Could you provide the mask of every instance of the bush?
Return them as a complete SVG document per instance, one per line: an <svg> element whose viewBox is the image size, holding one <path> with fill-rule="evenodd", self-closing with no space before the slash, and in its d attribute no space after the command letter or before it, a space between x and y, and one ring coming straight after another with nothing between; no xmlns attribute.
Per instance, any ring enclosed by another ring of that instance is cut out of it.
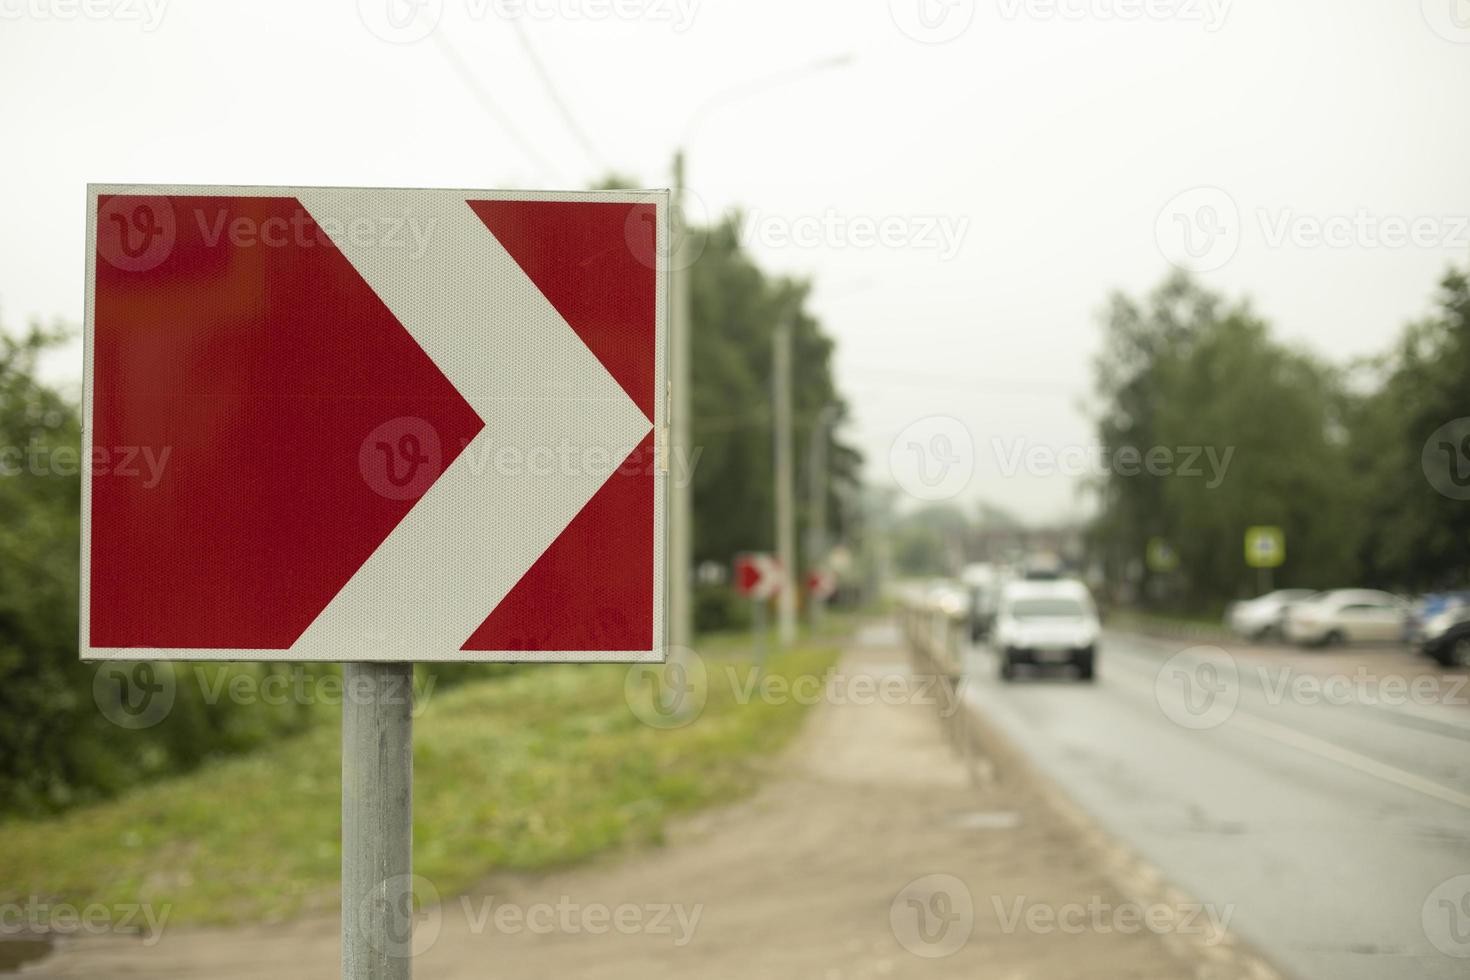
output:
<svg viewBox="0 0 1470 980"><path fill-rule="evenodd" d="M717 632L748 629L752 621L751 601L738 595L730 586L699 585L694 590L694 609L695 629L699 632Z"/></svg>

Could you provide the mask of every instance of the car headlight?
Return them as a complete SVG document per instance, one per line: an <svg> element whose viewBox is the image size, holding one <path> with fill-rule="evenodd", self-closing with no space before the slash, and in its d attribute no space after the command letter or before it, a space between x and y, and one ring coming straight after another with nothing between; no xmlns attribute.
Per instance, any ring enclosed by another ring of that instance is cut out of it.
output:
<svg viewBox="0 0 1470 980"><path fill-rule="evenodd" d="M1423 625L1422 634L1427 639L1436 639L1443 635L1456 621L1456 615L1447 612L1438 614L1428 619Z"/></svg>

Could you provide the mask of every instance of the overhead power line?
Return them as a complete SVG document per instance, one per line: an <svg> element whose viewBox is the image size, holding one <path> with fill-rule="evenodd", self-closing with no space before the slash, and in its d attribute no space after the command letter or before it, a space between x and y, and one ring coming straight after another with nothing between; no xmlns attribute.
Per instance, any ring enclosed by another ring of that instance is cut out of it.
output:
<svg viewBox="0 0 1470 980"><path fill-rule="evenodd" d="M564 123L579 143L591 163L605 173L608 169L602 157L562 97L548 70L538 55L520 18L510 18L521 47L534 68L548 96L557 109Z"/></svg>
<svg viewBox="0 0 1470 980"><path fill-rule="evenodd" d="M457 77L483 109L535 164L558 181L564 180L561 172L521 131L479 81L473 72L446 37L446 31L436 30L431 34L438 49Z"/></svg>

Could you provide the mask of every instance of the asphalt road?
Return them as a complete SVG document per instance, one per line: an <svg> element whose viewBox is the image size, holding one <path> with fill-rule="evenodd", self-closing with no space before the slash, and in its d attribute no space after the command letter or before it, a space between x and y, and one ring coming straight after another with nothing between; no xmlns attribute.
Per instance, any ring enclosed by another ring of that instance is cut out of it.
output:
<svg viewBox="0 0 1470 980"><path fill-rule="evenodd" d="M967 697L1108 830L1201 902L1232 909L1231 926L1290 976L1331 980L1470 977L1470 929L1470 687L1463 672L1441 671L1405 650L1383 648L1326 652L1244 647L1219 648L1112 633L1104 640L1095 684L1077 683L1063 672L1002 683L992 655L982 648L969 650Z"/></svg>

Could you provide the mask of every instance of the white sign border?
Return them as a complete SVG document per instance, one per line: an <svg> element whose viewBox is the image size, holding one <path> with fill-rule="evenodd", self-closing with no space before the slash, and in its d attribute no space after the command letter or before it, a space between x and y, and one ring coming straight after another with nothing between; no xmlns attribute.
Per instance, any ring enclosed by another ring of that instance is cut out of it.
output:
<svg viewBox="0 0 1470 980"><path fill-rule="evenodd" d="M670 192L664 189L543 191L449 188L100 183L86 185L86 222L83 399L79 615L79 648L81 661L220 661L343 662L341 657L287 649L93 647L90 642L91 477L96 261L97 197L124 194L160 196L300 197L303 193L325 191L364 191L421 192L476 200L653 204L656 210L655 351L655 452L660 464L655 469L653 548L652 643L649 650L593 651L429 651L411 658L379 654L367 649L352 662L527 663L663 663L666 657L668 484L670 478L668 345L670 225Z"/></svg>

